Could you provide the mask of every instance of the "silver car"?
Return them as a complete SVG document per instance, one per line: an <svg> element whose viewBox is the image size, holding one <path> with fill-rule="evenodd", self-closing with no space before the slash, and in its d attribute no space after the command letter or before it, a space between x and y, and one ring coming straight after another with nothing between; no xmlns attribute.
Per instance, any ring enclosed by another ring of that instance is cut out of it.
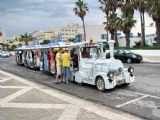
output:
<svg viewBox="0 0 160 120"><path fill-rule="evenodd" d="M0 51L0 57L5 58L9 57L10 55L10 53L6 51Z"/></svg>

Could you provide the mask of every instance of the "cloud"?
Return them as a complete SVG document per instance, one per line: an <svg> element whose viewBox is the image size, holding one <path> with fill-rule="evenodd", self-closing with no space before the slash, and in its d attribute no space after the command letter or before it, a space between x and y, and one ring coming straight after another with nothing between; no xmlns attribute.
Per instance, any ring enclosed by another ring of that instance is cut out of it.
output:
<svg viewBox="0 0 160 120"><path fill-rule="evenodd" d="M26 32L30 32L36 30L44 30L51 29L55 27L61 27L68 24L73 23L77 23L82 24L82 23L79 17L74 15L73 9L75 6L75 0L0 0L0 9L1 7L0 14L1 18L0 19L0 27L2 27L6 32L7 36L12 36L16 34L22 34ZM89 8L89 11L86 16L85 19L86 24L103 24L101 23L105 21L104 15L100 9L99 10L100 5L98 1L99 0L84 0L86 1Z"/></svg>

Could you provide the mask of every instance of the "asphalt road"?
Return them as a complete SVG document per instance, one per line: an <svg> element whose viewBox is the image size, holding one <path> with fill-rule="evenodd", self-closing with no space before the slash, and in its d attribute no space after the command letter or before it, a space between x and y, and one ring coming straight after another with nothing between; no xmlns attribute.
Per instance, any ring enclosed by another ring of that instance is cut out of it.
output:
<svg viewBox="0 0 160 120"><path fill-rule="evenodd" d="M136 115L150 120L160 120L160 64L151 64L147 63L133 64L125 64L126 68L127 67L131 65L135 68L136 82L131 84L127 87L118 87L113 90L111 90L103 92L99 92L96 88L95 86L85 85L81 86L75 83L71 83L70 85L58 84L54 84L54 80L53 76L43 73L39 71L34 71L30 69L28 69L22 66L17 66L13 58L8 58L4 59L0 58L0 69L15 74L19 76L27 79L33 81L45 84L51 87L53 87L57 89L77 96L83 98L105 105L125 111Z"/></svg>

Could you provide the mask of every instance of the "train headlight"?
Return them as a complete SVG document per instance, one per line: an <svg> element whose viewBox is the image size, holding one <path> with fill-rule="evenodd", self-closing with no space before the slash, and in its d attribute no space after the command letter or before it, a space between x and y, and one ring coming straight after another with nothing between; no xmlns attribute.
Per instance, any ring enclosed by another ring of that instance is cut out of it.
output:
<svg viewBox="0 0 160 120"><path fill-rule="evenodd" d="M133 67L129 67L128 70L128 72L133 73L134 72L134 68Z"/></svg>
<svg viewBox="0 0 160 120"><path fill-rule="evenodd" d="M109 78L113 78L114 77L114 73L110 71L110 73L109 71L107 75Z"/></svg>
<svg viewBox="0 0 160 120"><path fill-rule="evenodd" d="M131 77L133 77L134 68L133 67L129 67L128 69L128 73L129 72Z"/></svg>

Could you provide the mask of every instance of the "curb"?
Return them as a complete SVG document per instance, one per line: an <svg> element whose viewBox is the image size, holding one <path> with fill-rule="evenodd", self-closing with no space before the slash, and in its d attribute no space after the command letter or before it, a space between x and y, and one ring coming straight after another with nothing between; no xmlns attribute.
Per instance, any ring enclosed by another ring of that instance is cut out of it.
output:
<svg viewBox="0 0 160 120"><path fill-rule="evenodd" d="M159 64L160 62L159 58L158 60L151 60L144 57L142 62L146 63Z"/></svg>

